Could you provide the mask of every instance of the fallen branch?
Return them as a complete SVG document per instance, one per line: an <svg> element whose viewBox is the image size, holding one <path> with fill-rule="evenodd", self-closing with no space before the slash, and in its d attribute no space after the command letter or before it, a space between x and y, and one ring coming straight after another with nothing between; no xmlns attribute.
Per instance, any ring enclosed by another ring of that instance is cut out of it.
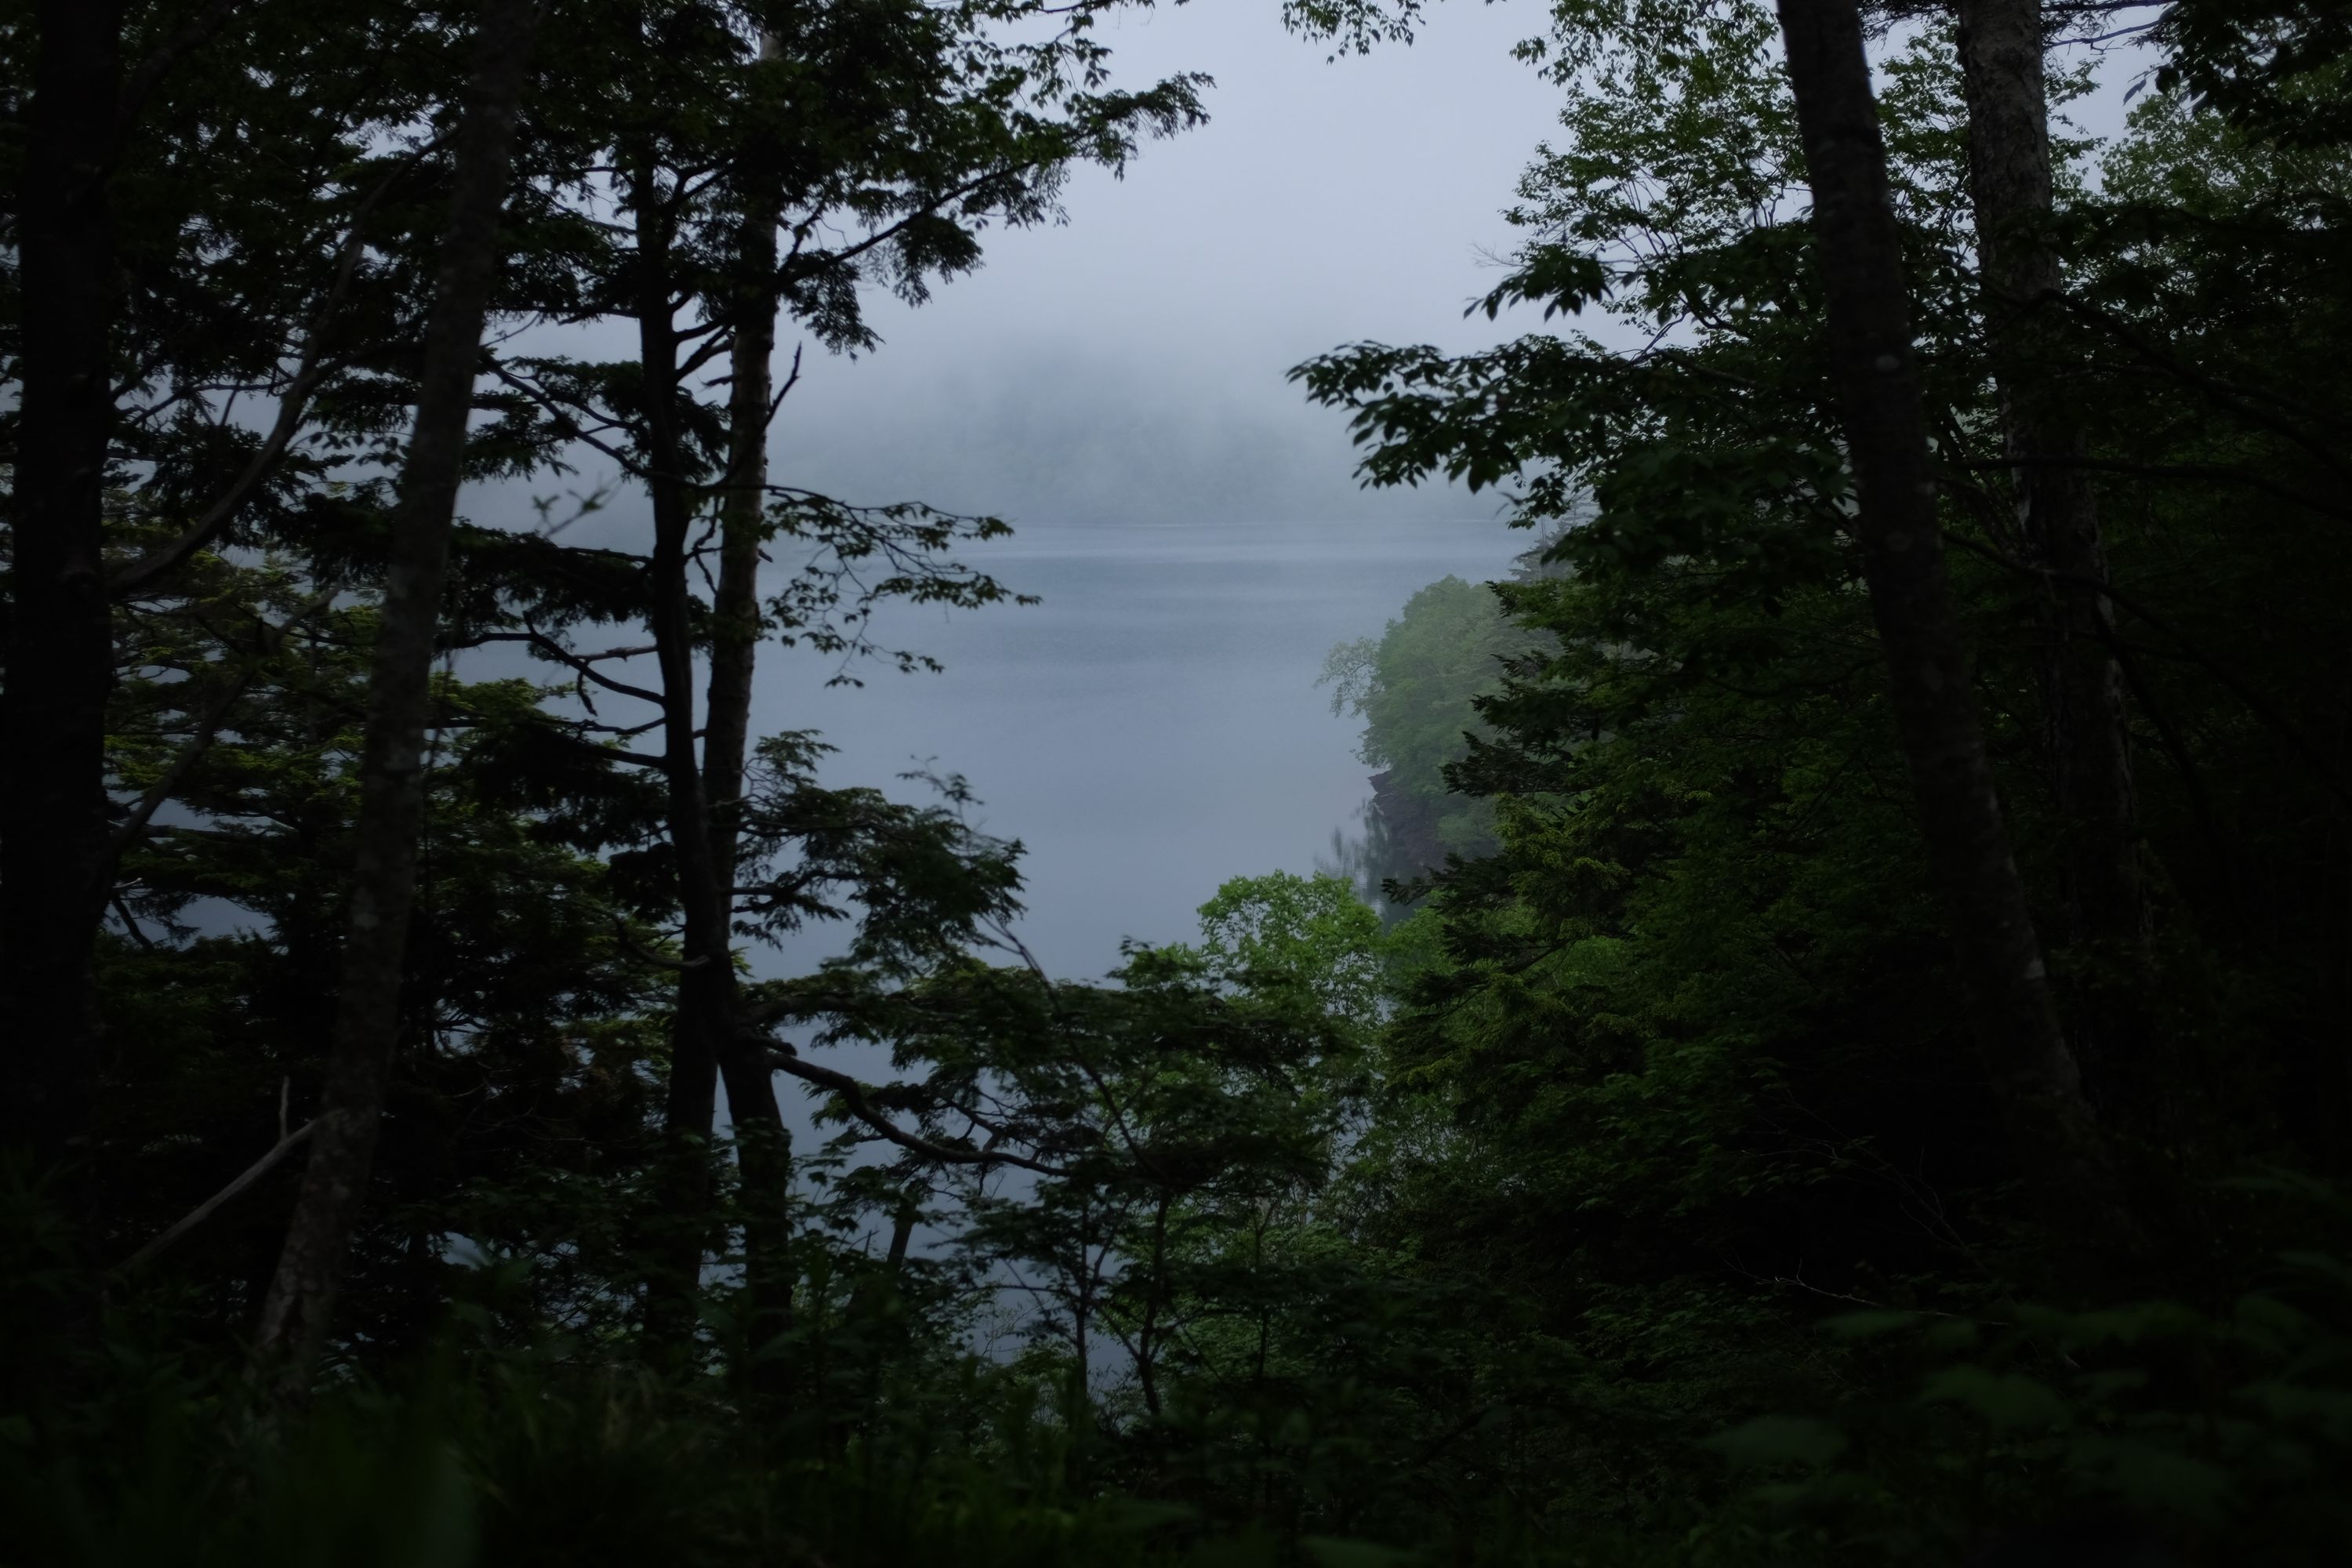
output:
<svg viewBox="0 0 2352 1568"><path fill-rule="evenodd" d="M224 1205L262 1178L296 1148L310 1139L317 1124L315 1119L282 1137L277 1144L235 1179L110 1271L110 1277L124 1277L193 1230Z"/></svg>

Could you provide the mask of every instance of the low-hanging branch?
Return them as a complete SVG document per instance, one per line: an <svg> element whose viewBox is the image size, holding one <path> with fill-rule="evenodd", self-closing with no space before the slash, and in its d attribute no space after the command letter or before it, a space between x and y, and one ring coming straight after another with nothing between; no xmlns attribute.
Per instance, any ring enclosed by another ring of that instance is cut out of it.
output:
<svg viewBox="0 0 2352 1568"><path fill-rule="evenodd" d="M491 642L516 642L525 644L554 662L561 663L586 679L609 691L661 707L665 702L663 696L647 689L617 680L594 668L594 663L601 658L636 657L652 650L648 647L616 648L585 655L574 652L547 635L534 628L523 631L479 633L469 641L473 646Z"/></svg>

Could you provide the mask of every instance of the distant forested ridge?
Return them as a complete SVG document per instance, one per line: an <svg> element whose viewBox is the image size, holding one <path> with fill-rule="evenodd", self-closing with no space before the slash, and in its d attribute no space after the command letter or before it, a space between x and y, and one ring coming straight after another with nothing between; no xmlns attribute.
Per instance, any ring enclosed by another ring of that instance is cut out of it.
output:
<svg viewBox="0 0 2352 1568"><path fill-rule="evenodd" d="M1507 581L1433 583L1324 672L1379 784L1361 879L1235 868L1184 944L1136 945L1098 982L1052 976L1020 942L1022 844L979 830L961 776L838 783L822 734L751 728L775 647L816 649L840 675L929 661L876 629L890 601L982 609L1018 595L985 569L1002 520L807 489L770 452L810 353L880 351L867 307L952 286L999 227L1056 222L1074 170L1118 168L1204 120L1203 78L1128 83L1107 47L1115 5L908 0L13 0L0 7L5 616L0 753L0 1563L2332 1564L2352 1528L2352 691L2343 648L2352 593L2352 9L2338 0L1870 6L1842 0L1554 0L1519 52L1564 102L1509 215L1524 237L1482 315L1542 325L1475 354L1360 342L1297 367L1303 394L1352 419L1368 484L1461 481L1531 542ZM1393 47L1435 18L1412 0L1300 0L1288 21L1332 51ZM2135 74L2124 130L2098 142L2064 114ZM782 941L817 927L839 956L793 967Z"/></svg>

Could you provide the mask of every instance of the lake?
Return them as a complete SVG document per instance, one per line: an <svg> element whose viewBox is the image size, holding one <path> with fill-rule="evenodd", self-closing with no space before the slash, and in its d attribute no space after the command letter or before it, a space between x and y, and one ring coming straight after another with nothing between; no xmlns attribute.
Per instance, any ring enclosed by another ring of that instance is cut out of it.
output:
<svg viewBox="0 0 2352 1568"><path fill-rule="evenodd" d="M824 769L828 784L882 784L905 799L924 789L891 777L916 765L964 775L982 803L976 824L1027 847L1025 940L1053 973L1079 979L1113 969L1123 936L1158 943L1193 937L1195 910L1228 878L1285 869L1306 873L1330 858L1334 831L1351 831L1370 794L1353 720L1335 717L1316 680L1334 643L1378 633L1416 589L1450 574L1478 582L1505 573L1526 536L1492 520L1024 526L1013 538L977 547L966 559L1041 604L953 612L898 606L876 618L877 641L937 656L947 671L902 675L886 665L862 667L863 689L823 687L835 663L801 653L764 653L754 731L814 728L840 750ZM780 957L795 968L833 949L837 937L813 931Z"/></svg>

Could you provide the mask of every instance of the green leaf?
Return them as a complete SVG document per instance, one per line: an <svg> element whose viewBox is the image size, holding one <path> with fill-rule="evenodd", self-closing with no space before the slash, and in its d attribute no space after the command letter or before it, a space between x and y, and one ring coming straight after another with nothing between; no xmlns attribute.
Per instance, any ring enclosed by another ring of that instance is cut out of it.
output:
<svg viewBox="0 0 2352 1568"><path fill-rule="evenodd" d="M1726 1456L1735 1469L1793 1464L1818 1468L1834 1460L1849 1446L1845 1435L1827 1423L1813 1418L1778 1415L1759 1417L1706 1439L1705 1445Z"/></svg>
<svg viewBox="0 0 2352 1568"><path fill-rule="evenodd" d="M2078 1467L2091 1473L2097 1483L2137 1509L2165 1512L2207 1523L2221 1522L2235 1488L2228 1474L2212 1464L2147 1442L2106 1441L2076 1448Z"/></svg>
<svg viewBox="0 0 2352 1568"><path fill-rule="evenodd" d="M1964 1365L1946 1369L1931 1376L1921 1394L1923 1402L1960 1404L2000 1431L2063 1426L2069 1415L2064 1403L2050 1387L2024 1374L2012 1373L1997 1373L1980 1366Z"/></svg>

